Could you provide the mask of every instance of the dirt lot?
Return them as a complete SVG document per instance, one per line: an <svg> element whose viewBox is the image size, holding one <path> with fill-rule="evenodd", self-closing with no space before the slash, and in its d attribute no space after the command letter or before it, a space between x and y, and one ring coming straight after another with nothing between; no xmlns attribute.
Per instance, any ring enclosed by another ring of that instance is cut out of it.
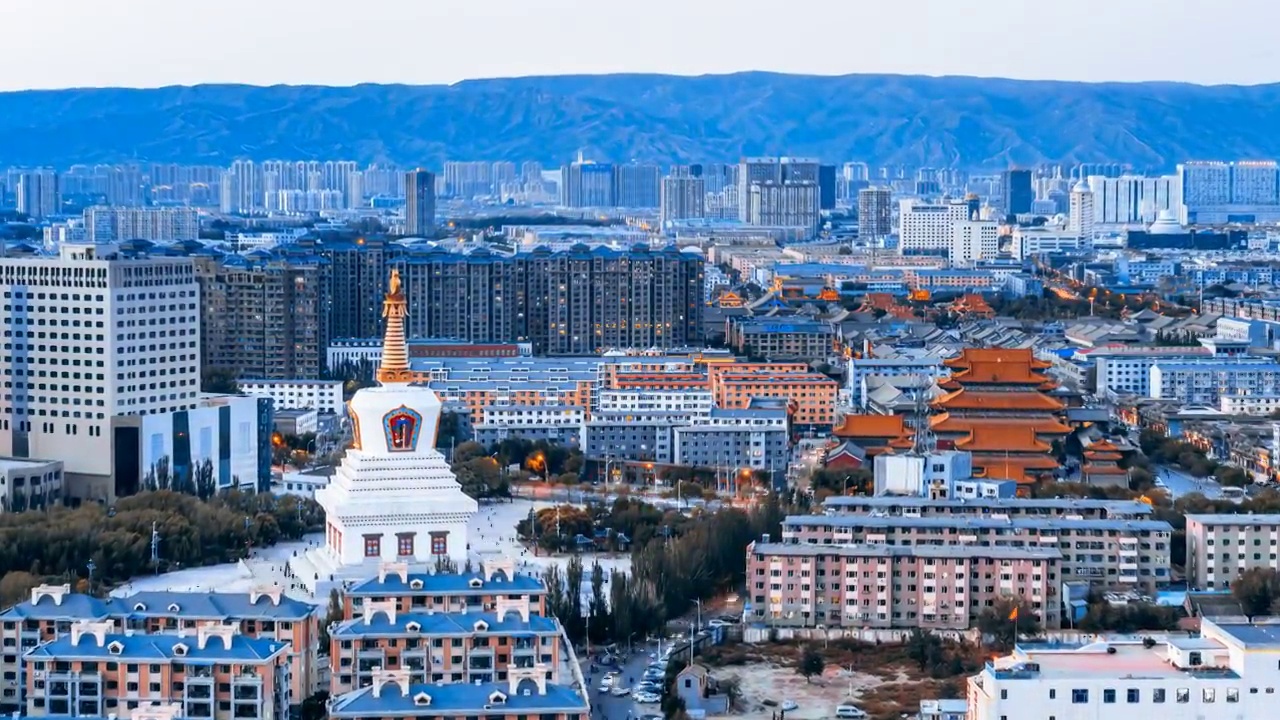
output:
<svg viewBox="0 0 1280 720"><path fill-rule="evenodd" d="M849 702L868 712L874 720L898 720L903 713L916 714L921 699L963 696L965 678L976 671L982 653L976 648L947 644L928 669L921 671L919 662L911 658L905 646L836 642L818 648L827 663L822 674L807 680L796 670L801 647L781 644L758 645L731 645L713 649L704 658L718 680L735 678L740 690L735 713L745 720L769 720L781 704L788 700L795 702L798 708L785 714L788 720L816 720L833 717L836 705Z"/></svg>

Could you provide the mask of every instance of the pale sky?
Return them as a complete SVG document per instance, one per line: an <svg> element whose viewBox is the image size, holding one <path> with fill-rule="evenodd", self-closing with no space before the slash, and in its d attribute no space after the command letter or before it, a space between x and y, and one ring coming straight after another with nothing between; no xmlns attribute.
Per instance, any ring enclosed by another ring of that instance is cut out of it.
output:
<svg viewBox="0 0 1280 720"><path fill-rule="evenodd" d="M1253 84L1280 81L1280 0L628 0L0 0L0 90L86 86L147 87L215 82L260 84L452 83L463 79L550 74L628 72L695 74L758 70L817 74L882 73L985 76L1096 81L1176 80L1203 83Z"/></svg>

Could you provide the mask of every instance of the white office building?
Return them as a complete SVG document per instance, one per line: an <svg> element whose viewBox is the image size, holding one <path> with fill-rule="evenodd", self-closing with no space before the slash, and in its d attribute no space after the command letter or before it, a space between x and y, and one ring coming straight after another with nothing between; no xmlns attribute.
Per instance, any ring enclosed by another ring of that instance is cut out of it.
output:
<svg viewBox="0 0 1280 720"><path fill-rule="evenodd" d="M1185 404L1218 407L1224 395L1267 395L1280 393L1280 364L1270 361L1234 359L1205 362L1181 363L1157 362L1150 369L1150 396L1154 398L1176 400Z"/></svg>
<svg viewBox="0 0 1280 720"><path fill-rule="evenodd" d="M151 257L124 244L119 246L65 245L57 258L0 258L0 293L3 297L5 346L0 361L6 387L0 402L0 455L64 461L67 495L99 498L112 496L112 419L118 416L163 413L194 408L200 384L199 291L191 258Z"/></svg>
<svg viewBox="0 0 1280 720"><path fill-rule="evenodd" d="M84 210L83 215L87 241L93 243L106 243L139 239L160 243L165 243L188 240L197 240L199 236L199 214L196 209L183 207L117 207L95 206Z"/></svg>
<svg viewBox="0 0 1280 720"><path fill-rule="evenodd" d="M972 220L961 220L952 223L952 241L949 248L948 259L952 266L971 265L977 261L994 259L999 253L999 236L998 227L995 222Z"/></svg>
<svg viewBox="0 0 1280 720"><path fill-rule="evenodd" d="M1241 161L1235 162L1203 161L1177 165L1178 219L1181 225L1239 223L1266 223L1280 220L1280 166L1274 161Z"/></svg>
<svg viewBox="0 0 1280 720"><path fill-rule="evenodd" d="M1208 348L1127 346L1106 346L1078 352L1077 357L1083 356L1086 362L1092 362L1095 368L1096 388L1099 392L1110 391L1115 393L1148 396L1150 392L1150 368L1158 362L1175 363L1213 360Z"/></svg>
<svg viewBox="0 0 1280 720"><path fill-rule="evenodd" d="M597 409L602 412L615 413L679 413L701 418L709 417L714 404L711 391L679 389L681 390L600 390L597 396Z"/></svg>
<svg viewBox="0 0 1280 720"><path fill-rule="evenodd" d="M1274 717L1280 678L1280 624L1200 618L1200 637L1172 635L1149 646L1134 635L1118 641L1099 640L1088 644L1036 643L1016 646L1012 654L987 662L982 672L968 680L968 720L1125 720L1142 717L1159 717L1174 720L1239 720Z"/></svg>
<svg viewBox="0 0 1280 720"><path fill-rule="evenodd" d="M1091 239L1073 231L1050 228L1017 227L1013 228L1011 239L1011 254L1015 260L1023 260L1033 255L1072 252L1090 249Z"/></svg>
<svg viewBox="0 0 1280 720"><path fill-rule="evenodd" d="M965 203L933 204L905 198L899 205L899 252L904 255L927 254L943 256L948 254L954 238L954 223L969 221L969 206Z"/></svg>
<svg viewBox="0 0 1280 720"><path fill-rule="evenodd" d="M342 414L343 410L343 383L338 380L274 380L248 379L238 381L241 392L250 395L270 397L273 401L275 409L314 409L322 413Z"/></svg>

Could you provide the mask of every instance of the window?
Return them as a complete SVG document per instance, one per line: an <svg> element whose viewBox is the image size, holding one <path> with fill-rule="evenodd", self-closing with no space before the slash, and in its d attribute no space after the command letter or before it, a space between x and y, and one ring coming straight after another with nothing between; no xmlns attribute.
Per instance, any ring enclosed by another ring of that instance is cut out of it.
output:
<svg viewBox="0 0 1280 720"><path fill-rule="evenodd" d="M1088 704L1088 689L1072 689L1072 704Z"/></svg>
<svg viewBox="0 0 1280 720"><path fill-rule="evenodd" d="M414 556L414 533L401 533L397 535L397 554L401 557Z"/></svg>
<svg viewBox="0 0 1280 720"><path fill-rule="evenodd" d="M381 553L380 546L380 536L374 535L366 535L364 538L364 556L368 558L375 557L380 557Z"/></svg>
<svg viewBox="0 0 1280 720"><path fill-rule="evenodd" d="M1056 699L1056 689L1050 689L1049 692L1049 699L1052 700Z"/></svg>
<svg viewBox="0 0 1280 720"><path fill-rule="evenodd" d="M1008 698L1008 693L1007 689L1001 689L1001 699L1003 700L1007 700Z"/></svg>
<svg viewBox="0 0 1280 720"><path fill-rule="evenodd" d="M1140 703L1140 690L1135 688L1131 688L1127 690L1127 703Z"/></svg>
<svg viewBox="0 0 1280 720"><path fill-rule="evenodd" d="M1116 703L1116 691L1113 689L1103 689L1103 703Z"/></svg>
<svg viewBox="0 0 1280 720"><path fill-rule="evenodd" d="M431 532L431 555L448 555L447 533L443 532Z"/></svg>
<svg viewBox="0 0 1280 720"><path fill-rule="evenodd" d="M1155 703L1164 703L1166 699L1166 692L1163 688L1158 688L1152 690L1152 701Z"/></svg>
<svg viewBox="0 0 1280 720"><path fill-rule="evenodd" d="M1184 704L1189 702L1190 693L1188 688L1177 688L1175 694L1175 699L1177 703Z"/></svg>
<svg viewBox="0 0 1280 720"><path fill-rule="evenodd" d="M1227 703L1239 703L1239 688L1230 688L1226 690L1226 699L1225 697Z"/></svg>
<svg viewBox="0 0 1280 720"><path fill-rule="evenodd" d="M1204 688L1202 691L1202 699L1204 703L1213 703L1215 700L1216 691L1212 688Z"/></svg>

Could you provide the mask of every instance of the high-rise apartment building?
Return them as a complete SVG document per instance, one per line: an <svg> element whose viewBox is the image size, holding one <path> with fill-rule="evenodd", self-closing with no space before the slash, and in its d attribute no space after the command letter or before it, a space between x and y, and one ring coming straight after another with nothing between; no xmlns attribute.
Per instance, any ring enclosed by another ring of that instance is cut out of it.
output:
<svg viewBox="0 0 1280 720"><path fill-rule="evenodd" d="M858 193L859 229L859 236L864 239L877 239L885 237L892 233L892 193L888 187L870 187L861 189Z"/></svg>
<svg viewBox="0 0 1280 720"><path fill-rule="evenodd" d="M650 164L629 163L614 166L614 201L616 206L624 208L659 208L659 190L661 178L661 170L658 165Z"/></svg>
<svg viewBox="0 0 1280 720"><path fill-rule="evenodd" d="M170 242L199 239L199 213L195 208L173 207L117 207L95 206L84 210L83 215L87 241L96 243L138 239L154 242Z"/></svg>
<svg viewBox="0 0 1280 720"><path fill-rule="evenodd" d="M676 220L705 218L706 212L706 197L705 182L703 178L690 176L676 176L662 179L660 206L660 222L663 227Z"/></svg>
<svg viewBox="0 0 1280 720"><path fill-rule="evenodd" d="M68 494L82 498L107 499L113 496L113 430L116 418L191 409L196 405L200 382L200 296L191 258L150 256L151 243L132 241L113 246L67 245L56 258L0 258L0 296L7 344L0 354L0 372L10 386L0 398L0 455L63 460Z"/></svg>
<svg viewBox="0 0 1280 720"><path fill-rule="evenodd" d="M17 210L34 219L41 219L58 213L61 208L62 199L59 182L59 174L49 167L22 171L16 176L16 200Z"/></svg>
<svg viewBox="0 0 1280 720"><path fill-rule="evenodd" d="M1095 199L1091 188L1087 182L1082 179L1075 184L1071 191L1069 199L1068 228L1071 232L1078 233L1083 237L1092 238L1095 219Z"/></svg>
<svg viewBox="0 0 1280 720"><path fill-rule="evenodd" d="M324 359L328 344L326 309L328 305L328 266L319 256L295 252L273 257L211 256L203 254L195 258L196 276L202 290L201 348L206 367L227 370L240 377L259 379L316 379L324 372Z"/></svg>
<svg viewBox="0 0 1280 720"><path fill-rule="evenodd" d="M748 222L753 225L795 227L804 227L812 233L816 231L820 222L820 189L818 183L809 181L789 181L783 182L765 181L752 183L748 200L749 216Z"/></svg>
<svg viewBox="0 0 1280 720"><path fill-rule="evenodd" d="M436 178L430 171L419 169L405 173L405 234L410 236L433 237L435 232Z"/></svg>
<svg viewBox="0 0 1280 720"><path fill-rule="evenodd" d="M1011 169L1002 172L1002 206L1005 213L1014 215L1027 213L1031 212L1032 203L1035 199L1032 183L1032 170L1018 169Z"/></svg>
<svg viewBox="0 0 1280 720"><path fill-rule="evenodd" d="M1130 175L1116 177L1092 176L1087 177L1088 185L1093 194L1094 223L1102 225L1120 225L1139 224L1148 225L1156 220L1161 210L1178 211L1180 206L1177 195L1178 177L1174 176L1146 177Z"/></svg>
<svg viewBox="0 0 1280 720"><path fill-rule="evenodd" d="M820 164L816 159L783 157L779 158L745 158L739 163L738 186L739 220L750 224L800 226L816 231L820 221L821 205Z"/></svg>
<svg viewBox="0 0 1280 720"><path fill-rule="evenodd" d="M611 163L597 163L579 160L562 167L561 196L560 204L566 207L578 208L595 207L615 207L617 204L615 196L614 167Z"/></svg>

